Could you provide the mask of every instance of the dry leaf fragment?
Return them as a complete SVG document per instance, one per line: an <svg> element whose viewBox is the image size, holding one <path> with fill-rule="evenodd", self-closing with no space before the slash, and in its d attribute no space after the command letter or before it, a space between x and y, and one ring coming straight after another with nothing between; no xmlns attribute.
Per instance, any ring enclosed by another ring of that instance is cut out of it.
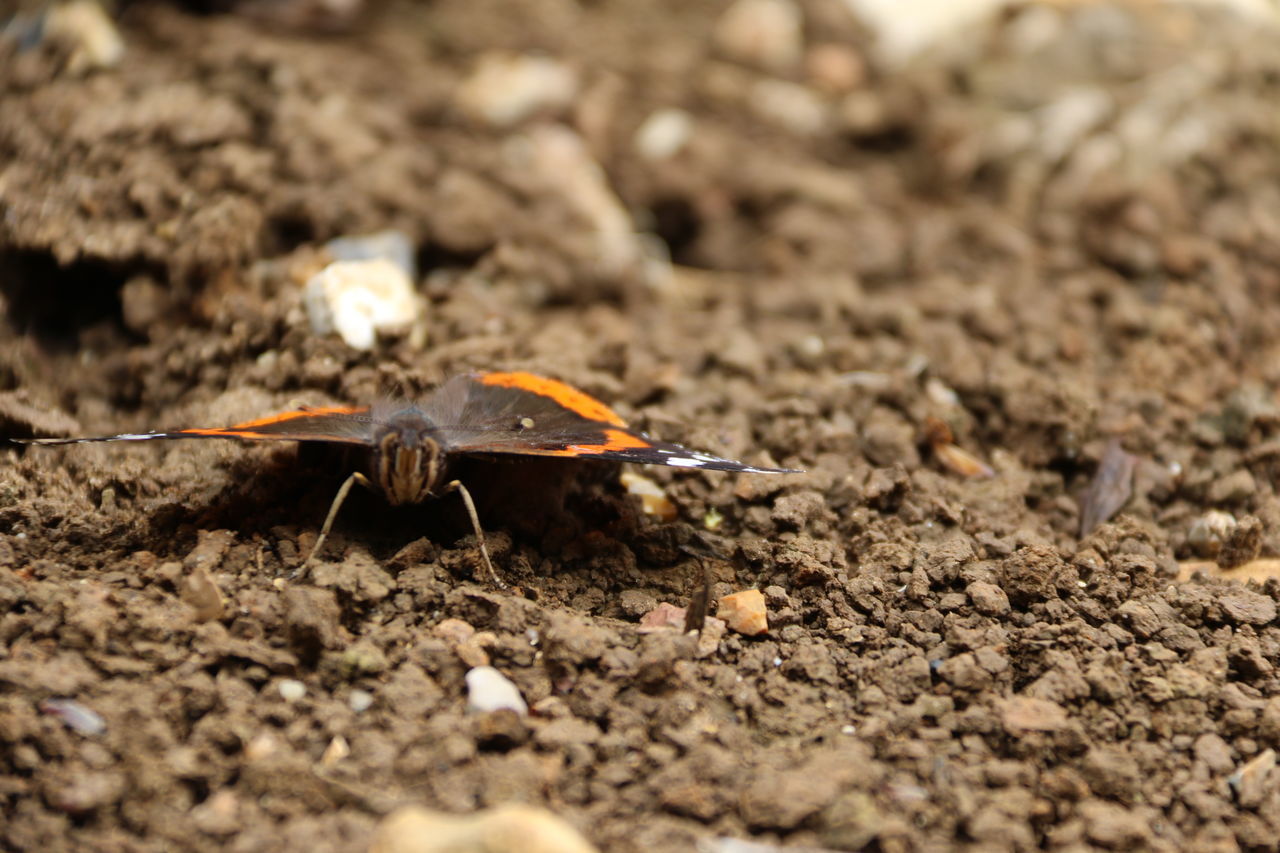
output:
<svg viewBox="0 0 1280 853"><path fill-rule="evenodd" d="M1128 501L1132 494L1134 473L1138 458L1124 451L1118 438L1113 438L1108 444L1093 479L1082 497L1079 534L1082 539L1099 525L1107 521Z"/></svg>

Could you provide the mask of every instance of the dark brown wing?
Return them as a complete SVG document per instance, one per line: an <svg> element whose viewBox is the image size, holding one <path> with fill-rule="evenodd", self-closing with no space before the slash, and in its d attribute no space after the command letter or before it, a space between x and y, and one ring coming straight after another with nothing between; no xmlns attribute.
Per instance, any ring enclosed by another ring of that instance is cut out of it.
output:
<svg viewBox="0 0 1280 853"><path fill-rule="evenodd" d="M91 442L120 441L145 441L159 439L218 438L258 441L307 441L354 444L370 444L374 423L368 415L368 407L309 407L222 428L198 428L169 431L89 437L30 439L14 439L17 443L43 445L58 445Z"/></svg>
<svg viewBox="0 0 1280 853"><path fill-rule="evenodd" d="M696 469L759 473L794 473L793 469L761 468L685 448L676 444L655 440L629 427L605 404L566 384L529 373L487 373L456 377L447 382L422 407L436 425L445 450L461 454L544 456L598 459Z"/></svg>

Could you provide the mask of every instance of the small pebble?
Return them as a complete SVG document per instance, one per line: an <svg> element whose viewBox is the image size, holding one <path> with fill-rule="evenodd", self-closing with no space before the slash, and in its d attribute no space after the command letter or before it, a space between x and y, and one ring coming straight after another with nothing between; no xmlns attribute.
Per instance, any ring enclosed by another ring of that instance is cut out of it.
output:
<svg viewBox="0 0 1280 853"><path fill-rule="evenodd" d="M64 42L72 48L67 63L68 73L79 74L92 70L114 67L122 60L125 52L125 43L114 23L97 0L72 0L63 3L53 4L45 17L44 32L47 38Z"/></svg>
<svg viewBox="0 0 1280 853"><path fill-rule="evenodd" d="M642 616L638 630L641 633L650 633L656 631L672 629L683 630L686 617L686 609L667 602L661 602L652 610Z"/></svg>
<svg viewBox="0 0 1280 853"><path fill-rule="evenodd" d="M1235 792L1240 805L1245 808L1254 808L1263 798L1266 792L1266 779L1277 764L1277 756L1275 750L1268 748L1252 758L1228 777L1227 781Z"/></svg>
<svg viewBox="0 0 1280 853"><path fill-rule="evenodd" d="M1233 534L1237 526L1237 521L1231 513L1219 510L1211 510L1193 521L1187 535L1187 544L1200 556L1210 558L1215 557L1222 546Z"/></svg>
<svg viewBox="0 0 1280 853"><path fill-rule="evenodd" d="M534 115L562 110L571 104L578 91L577 75L566 65L549 57L492 52L481 57L474 71L461 85L456 94L456 104L465 115L475 121L497 128L510 127Z"/></svg>
<svg viewBox="0 0 1280 853"><path fill-rule="evenodd" d="M511 709L500 709L500 710L480 715L476 720L476 742L487 749L500 750L508 750L521 745L528 740L530 732L522 715Z"/></svg>
<svg viewBox="0 0 1280 853"><path fill-rule="evenodd" d="M465 642L474 636L476 632L474 627L465 621L454 618L446 618L432 628L432 634L451 644L459 644Z"/></svg>
<svg viewBox="0 0 1280 853"><path fill-rule="evenodd" d="M364 690L356 689L351 692L348 699L348 707L355 713L360 714L367 710L372 706L374 698L372 694Z"/></svg>
<svg viewBox="0 0 1280 853"><path fill-rule="evenodd" d="M738 0L724 12L716 23L714 34L716 44L724 55L737 61L771 71L783 71L795 67L800 61L804 50L802 14L800 8L790 0Z"/></svg>
<svg viewBox="0 0 1280 853"><path fill-rule="evenodd" d="M657 483L649 478L631 471L623 471L618 478L629 494L640 497L643 513L667 522L675 520L678 514L676 507Z"/></svg>
<svg viewBox="0 0 1280 853"><path fill-rule="evenodd" d="M102 734L106 729L106 724L102 717L92 710L80 703L73 700L61 699L48 699L38 704L41 712L58 716L68 728L82 735L91 736Z"/></svg>
<svg viewBox="0 0 1280 853"><path fill-rule="evenodd" d="M348 743L344 737L340 735L336 735L329 743L321 757L320 764L325 767L330 767L339 762L350 754L350 748Z"/></svg>
<svg viewBox="0 0 1280 853"><path fill-rule="evenodd" d="M438 812L415 806L405 806L385 817L379 825L369 848L370 853L597 853L597 849L583 838L570 824L548 810L532 806L511 804L460 816Z"/></svg>
<svg viewBox="0 0 1280 853"><path fill-rule="evenodd" d="M692 136L693 120L689 113L678 109L667 108L658 110L648 116L637 130L634 143L637 151L645 159L656 162L668 159L681 151Z"/></svg>
<svg viewBox="0 0 1280 853"><path fill-rule="evenodd" d="M218 620L224 613L224 602L221 591L204 566L198 566L184 577L180 590L181 598L193 608L195 621L201 623Z"/></svg>
<svg viewBox="0 0 1280 853"><path fill-rule="evenodd" d="M819 96L809 88L799 84L779 80L765 79L757 82L752 86L749 105L753 113L760 119L798 136L812 136L822 131L828 122L828 107Z"/></svg>
<svg viewBox="0 0 1280 853"><path fill-rule="evenodd" d="M465 677L468 692L467 709L472 712L488 712L503 709L511 709L522 715L527 714L528 707L515 684L490 665L472 668Z"/></svg>
<svg viewBox="0 0 1280 853"><path fill-rule="evenodd" d="M306 687L302 682L292 679L285 679L278 683L277 688L282 698L287 702L292 703L298 701L304 697L306 693Z"/></svg>
<svg viewBox="0 0 1280 853"><path fill-rule="evenodd" d="M748 636L756 636L768 632L767 608L763 593L757 589L749 589L727 595L719 599L717 617L725 622L730 630Z"/></svg>
<svg viewBox="0 0 1280 853"><path fill-rule="evenodd" d="M399 266L383 258L359 261L337 261L327 266L308 281L304 289L304 303L312 331L318 335L326 335L336 331L350 347L361 351L373 348L379 332L396 332L420 329L425 304L415 291L409 278Z"/></svg>
<svg viewBox="0 0 1280 853"><path fill-rule="evenodd" d="M252 738L244 748L245 759L251 763L263 760L274 754L278 749L279 744L275 737L269 732L264 731Z"/></svg>
<svg viewBox="0 0 1280 853"><path fill-rule="evenodd" d="M830 94L843 94L859 87L865 82L867 74L866 64L861 55L852 48L842 44L830 43L816 46L809 50L805 58L806 74L816 87Z"/></svg>

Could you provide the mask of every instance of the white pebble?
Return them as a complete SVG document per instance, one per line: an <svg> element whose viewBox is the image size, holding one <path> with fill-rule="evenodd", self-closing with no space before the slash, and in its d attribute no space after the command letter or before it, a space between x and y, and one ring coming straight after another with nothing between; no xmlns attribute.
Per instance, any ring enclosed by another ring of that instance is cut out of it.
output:
<svg viewBox="0 0 1280 853"><path fill-rule="evenodd" d="M646 159L652 161L665 160L675 155L684 148L692 135L693 127L693 119L686 111L672 108L658 110L649 115L636 132L635 145L637 152Z"/></svg>
<svg viewBox="0 0 1280 853"><path fill-rule="evenodd" d="M281 696L285 701L290 703L297 702L305 696L306 692L306 687L302 682L291 679L285 679L278 683L277 688Z"/></svg>
<svg viewBox="0 0 1280 853"><path fill-rule="evenodd" d="M56 40L61 40L72 47L67 66L69 72L77 74L96 69L110 68L119 64L125 54L125 43L114 23L97 0L71 0L71 2L52 5L44 23L46 37Z"/></svg>
<svg viewBox="0 0 1280 853"><path fill-rule="evenodd" d="M481 57L475 70L461 85L456 94L457 107L471 119L495 127L510 127L538 113L552 112L566 108L573 101L578 89L577 77L567 65L547 57L493 52Z"/></svg>
<svg viewBox="0 0 1280 853"><path fill-rule="evenodd" d="M313 333L323 335L336 331L350 347L360 350L372 349L379 332L405 331L420 325L424 305L404 271L394 263L382 258L354 261L338 261L328 265L307 282L304 292L304 303Z"/></svg>
<svg viewBox="0 0 1280 853"><path fill-rule="evenodd" d="M505 709L514 710L522 716L527 714L528 707L515 684L494 668L487 665L470 669L465 677L468 693L467 708L473 712L487 712Z"/></svg>
<svg viewBox="0 0 1280 853"><path fill-rule="evenodd" d="M756 82L751 90L750 107L757 117L798 136L809 136L819 133L827 125L828 109L822 99L810 89L799 84L779 80L765 79Z"/></svg>
<svg viewBox="0 0 1280 853"><path fill-rule="evenodd" d="M348 705L353 712L359 714L367 710L372 706L374 699L373 695L366 691L359 689L352 691L348 699Z"/></svg>

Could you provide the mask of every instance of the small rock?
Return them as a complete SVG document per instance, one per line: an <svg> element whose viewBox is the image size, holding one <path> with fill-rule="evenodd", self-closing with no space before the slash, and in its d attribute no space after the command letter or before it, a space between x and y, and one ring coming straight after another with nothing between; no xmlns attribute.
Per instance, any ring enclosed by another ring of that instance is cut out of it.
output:
<svg viewBox="0 0 1280 853"><path fill-rule="evenodd" d="M1276 752L1269 748L1260 753L1240 767L1236 772L1229 776L1227 781L1236 793L1237 800L1242 808L1256 808L1269 788L1267 778L1276 765Z"/></svg>
<svg viewBox="0 0 1280 853"><path fill-rule="evenodd" d="M1246 515L1240 519L1235 528L1223 542L1217 556L1216 562L1220 568L1227 569L1237 568L1254 560L1261 554L1264 530L1260 519L1252 515Z"/></svg>
<svg viewBox="0 0 1280 853"><path fill-rule="evenodd" d="M1230 620L1238 624L1248 624L1258 626L1270 625L1277 617L1277 606L1275 600L1268 596L1244 587L1224 589L1218 597L1218 604Z"/></svg>
<svg viewBox="0 0 1280 853"><path fill-rule="evenodd" d="M1228 505L1241 503L1255 494L1257 486L1252 474L1246 469L1240 469L1217 480L1209 486L1207 498L1211 503Z"/></svg>
<svg viewBox="0 0 1280 853"><path fill-rule="evenodd" d="M201 623L218 620L224 613L224 600L220 590L204 566L198 566L184 578L181 590L181 599L193 608L195 621Z"/></svg>
<svg viewBox="0 0 1280 853"><path fill-rule="evenodd" d="M770 71L784 71L798 65L804 49L802 15L798 6L789 0L737 0L716 22L714 36L716 44L726 57Z"/></svg>
<svg viewBox="0 0 1280 853"><path fill-rule="evenodd" d="M385 653L370 641L361 640L341 653L338 658L339 667L344 676L351 678L370 675L378 675L387 669L388 663Z"/></svg>
<svg viewBox="0 0 1280 853"><path fill-rule="evenodd" d="M369 853L597 853L597 848L590 844L566 821L547 810L526 805L505 805L464 816L452 815L415 806L402 807L384 818L377 828Z"/></svg>
<svg viewBox="0 0 1280 853"><path fill-rule="evenodd" d="M76 701L67 699L50 699L40 702L39 707L41 712L59 717L70 729L84 736L93 736L101 734L106 731L106 724L102 717L91 709Z"/></svg>
<svg viewBox="0 0 1280 853"><path fill-rule="evenodd" d="M1232 768L1233 764L1231 747L1222 737L1215 733L1206 733L1198 737L1193 746L1194 754L1199 761L1205 764L1212 773L1223 773Z"/></svg>
<svg viewBox="0 0 1280 853"><path fill-rule="evenodd" d="M239 800L234 791L228 790L221 790L213 793L203 802L192 808L190 815L192 822L197 829L203 833L216 836L229 836L243 828L243 822L239 817Z"/></svg>
<svg viewBox="0 0 1280 853"><path fill-rule="evenodd" d="M44 20L44 32L47 38L60 41L70 46L71 52L67 62L67 72L79 74L92 70L114 67L122 60L125 52L125 43L114 23L97 0L72 0L52 5Z"/></svg>
<svg viewBox="0 0 1280 853"><path fill-rule="evenodd" d="M629 494L640 497L643 512L665 522L670 522L677 518L678 512L676 507L657 483L648 477L626 470L618 478Z"/></svg>
<svg viewBox="0 0 1280 853"><path fill-rule="evenodd" d="M350 755L350 747L345 738L341 735L335 735L326 748L320 759L320 764L325 768L331 767Z"/></svg>
<svg viewBox="0 0 1280 853"><path fill-rule="evenodd" d="M760 119L797 136L805 137L819 134L828 123L828 108L821 98L810 89L802 85L780 80L765 79L756 82L752 87L749 102L752 112Z"/></svg>
<svg viewBox="0 0 1280 853"><path fill-rule="evenodd" d="M190 572L201 568L209 570L217 567L235 540L234 534L228 530L216 530L200 532L198 543L183 559L183 568Z"/></svg>
<svg viewBox="0 0 1280 853"><path fill-rule="evenodd" d="M476 725L476 740L482 747L493 750L508 750L521 745L528 740L530 732L522 716L515 709L503 708L498 710L482 714L478 717Z"/></svg>
<svg viewBox="0 0 1280 853"><path fill-rule="evenodd" d="M682 110L671 108L657 110L649 115L637 130L634 141L635 148L640 155L647 160L656 162L668 159L676 155L685 147L692 135L694 123L690 114Z"/></svg>
<svg viewBox="0 0 1280 853"><path fill-rule="evenodd" d="M267 759L278 751L279 744L275 736L268 732L264 731L255 736L244 747L244 758L251 763L257 762Z"/></svg>
<svg viewBox="0 0 1280 853"><path fill-rule="evenodd" d="M422 318L426 305L415 291L409 278L399 266L383 258L359 261L337 261L327 266L308 281L304 290L304 303L312 331L319 336L336 331L353 349L368 350L372 348L379 332L399 332L414 330L417 336L413 343L421 344Z"/></svg>
<svg viewBox="0 0 1280 853"><path fill-rule="evenodd" d="M683 630L686 617L686 608L680 607L667 602L661 602L652 610L644 614L640 620L639 633L645 633L670 629Z"/></svg>
<svg viewBox="0 0 1280 853"><path fill-rule="evenodd" d="M607 175L582 138L567 127L556 125L543 125L530 128L526 133L512 140L506 149L511 165L526 172L532 181L556 193L593 232L595 264L602 274L611 275L642 268L647 259L644 242L638 238L638 229L629 211L610 183ZM656 267L651 273L660 278L664 273Z"/></svg>
<svg viewBox="0 0 1280 853"><path fill-rule="evenodd" d="M472 638L476 632L475 628L465 621L455 618L446 618L432 628L432 633L452 645L460 644Z"/></svg>
<svg viewBox="0 0 1280 853"><path fill-rule="evenodd" d="M1082 803L1079 808L1086 836L1100 846L1111 849L1142 849L1152 836L1148 818L1132 809L1118 804L1092 798Z"/></svg>
<svg viewBox="0 0 1280 853"><path fill-rule="evenodd" d="M1200 556L1210 558L1215 557L1223 544L1235 530L1237 523L1235 517L1230 513L1219 510L1210 510L1192 523L1187 535L1187 544Z"/></svg>
<svg viewBox="0 0 1280 853"><path fill-rule="evenodd" d="M1010 605L1007 594L997 585L977 580L966 588L966 592L975 609L981 614L989 616L999 616L1010 612Z"/></svg>
<svg viewBox="0 0 1280 853"><path fill-rule="evenodd" d="M1031 731L1056 731L1065 727L1068 722L1067 714L1061 706L1049 700L1023 696L1015 696L997 702L1003 725L1012 734L1020 734Z"/></svg>
<svg viewBox="0 0 1280 853"><path fill-rule="evenodd" d="M861 55L848 45L829 43L815 46L809 50L805 58L806 77L819 89L830 94L844 94L859 87L865 82L867 75L866 64Z"/></svg>
<svg viewBox="0 0 1280 853"><path fill-rule="evenodd" d="M306 691L306 687L302 682L292 679L284 679L278 683L277 689L282 698L289 703L294 703L304 698Z"/></svg>
<svg viewBox="0 0 1280 853"><path fill-rule="evenodd" d="M372 706L374 698L372 694L363 690L357 689L352 691L348 698L348 706L354 713L359 714L367 710Z"/></svg>
<svg viewBox="0 0 1280 853"><path fill-rule="evenodd" d="M481 57L475 69L456 91L456 105L469 119L497 128L511 127L534 115L563 110L573 102L578 90L577 75L566 65L549 57L492 52Z"/></svg>
<svg viewBox="0 0 1280 853"><path fill-rule="evenodd" d="M468 693L467 709L472 712L490 712L502 709L510 709L521 715L527 714L528 707L515 684L490 665L472 668L465 676Z"/></svg>
<svg viewBox="0 0 1280 853"><path fill-rule="evenodd" d="M768 632L767 609L763 593L757 589L749 589L727 595L719 599L716 617L725 622L729 629L747 636L756 636Z"/></svg>

